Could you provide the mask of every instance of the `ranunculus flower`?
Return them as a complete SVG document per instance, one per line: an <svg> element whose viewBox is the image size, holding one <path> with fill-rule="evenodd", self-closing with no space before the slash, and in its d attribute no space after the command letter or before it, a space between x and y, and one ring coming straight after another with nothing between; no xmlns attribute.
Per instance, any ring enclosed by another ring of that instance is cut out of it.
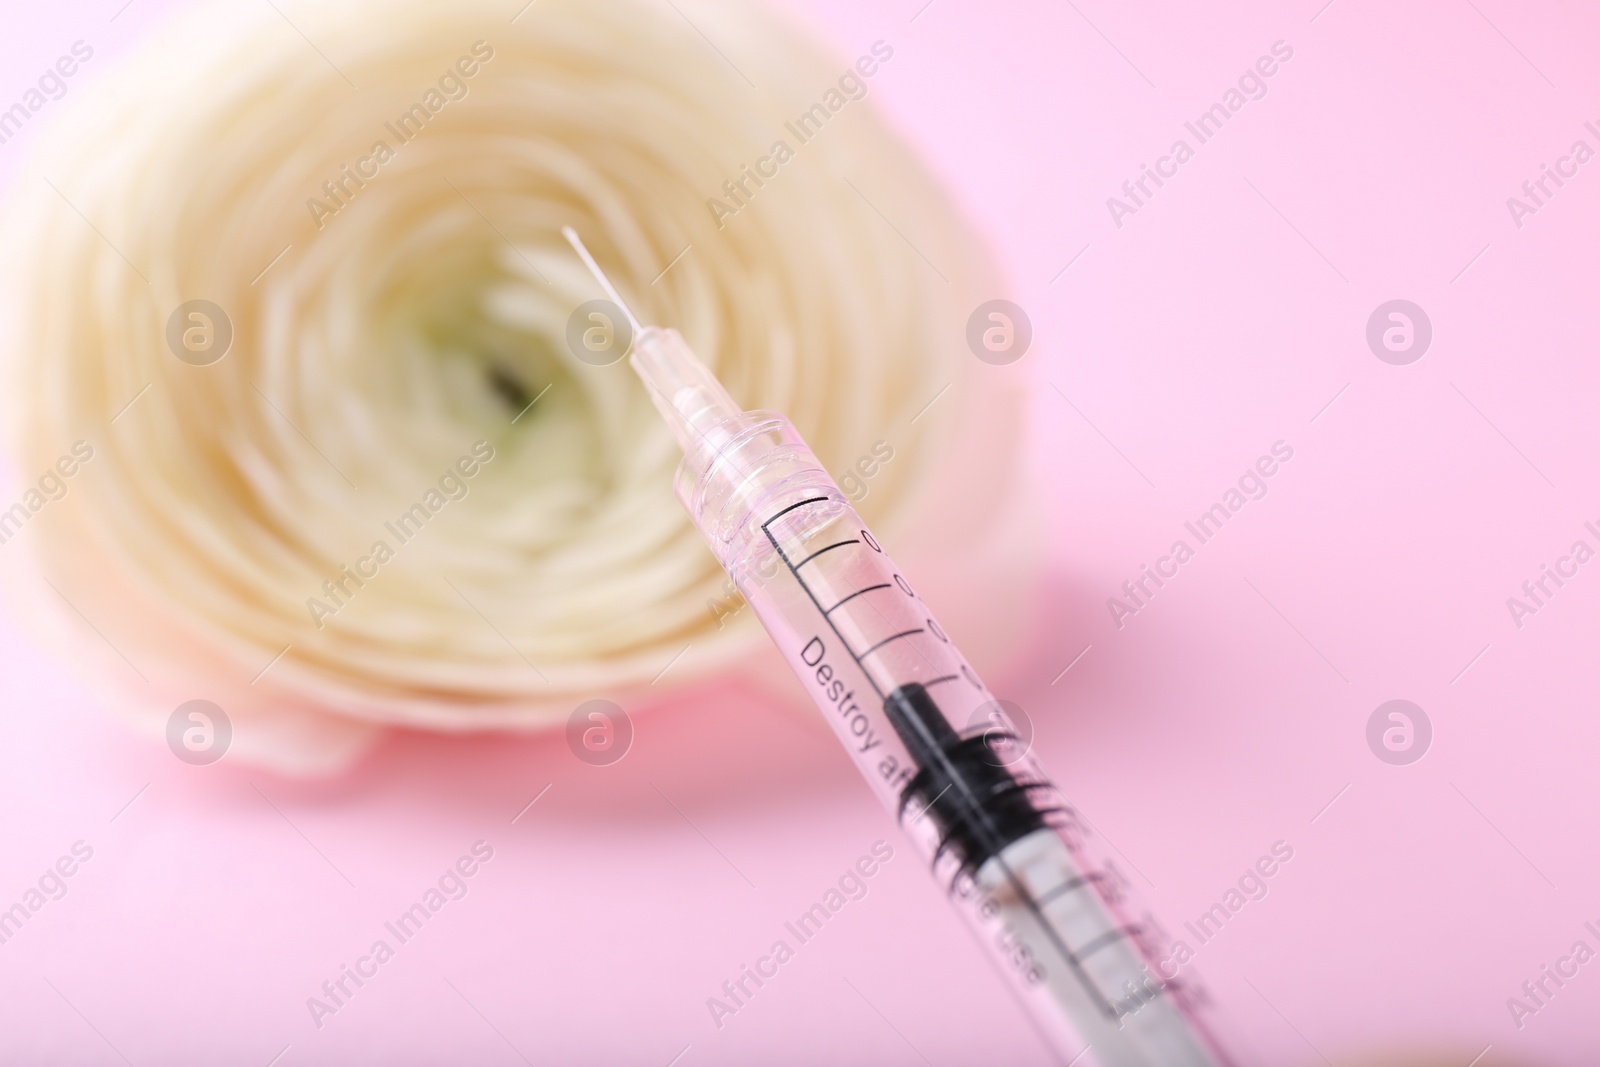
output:
<svg viewBox="0 0 1600 1067"><path fill-rule="evenodd" d="M896 71L878 48L870 78L852 57L829 58L771 15L744 5L540 1L511 21L506 3L417 1L296 8L294 29L269 5L221 5L169 27L126 64L68 98L9 196L3 257L10 444L21 478L30 483L82 438L95 455L1 552L30 616L64 623L85 666L117 688L116 705L157 731L184 700L211 699L234 721L234 754L300 773L339 768L389 725L445 730L545 728L597 695L630 707L717 670L783 673L750 615L725 598L724 577L671 496L676 449L625 361L601 367L574 357L568 317L599 292L558 234L575 225L643 319L677 327L743 404L787 412L836 474L887 448L894 456L859 477L862 507L946 618L969 620L969 655L982 664L1022 626L1014 579L1028 570L1012 512L1020 410L1007 369L980 364L966 348L966 318L998 290L985 257L940 189L877 114L874 94ZM820 104L829 113L803 142L785 126Z"/></svg>

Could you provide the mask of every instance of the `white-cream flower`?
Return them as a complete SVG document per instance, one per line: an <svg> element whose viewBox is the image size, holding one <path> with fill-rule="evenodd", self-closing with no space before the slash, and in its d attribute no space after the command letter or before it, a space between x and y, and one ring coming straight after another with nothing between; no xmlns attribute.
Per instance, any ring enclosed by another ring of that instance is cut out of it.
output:
<svg viewBox="0 0 1600 1067"><path fill-rule="evenodd" d="M516 3L289 5L224 6L177 23L66 110L10 194L4 255L11 450L27 479L83 438L96 450L64 498L28 522L29 556L4 548L29 610L67 620L131 714L158 728L184 699L213 699L234 719L236 753L296 771L336 768L389 724L448 730L546 727L600 694L625 704L742 661L765 643L746 611L728 616L721 572L670 494L676 449L625 362L596 367L573 357L565 336L573 308L600 295L558 233L575 225L643 320L677 327L744 405L785 411L835 472L888 443L860 507L903 557L943 562L928 589L965 590L997 580L981 553L1012 494L1020 404L965 348L966 316L997 293L985 259L944 195L877 114L871 92L896 70L885 41L871 77L801 41L790 26L748 5L539 2L512 19ZM213 301L232 326L230 350L211 364L181 361L168 344L169 318L191 300ZM844 101L803 143L785 126L836 91ZM1018 618L1000 586L969 602L992 621ZM765 181L725 189L765 156ZM428 521L393 525L420 504ZM984 624L997 643L1016 630ZM793 158L770 161L779 140Z"/></svg>

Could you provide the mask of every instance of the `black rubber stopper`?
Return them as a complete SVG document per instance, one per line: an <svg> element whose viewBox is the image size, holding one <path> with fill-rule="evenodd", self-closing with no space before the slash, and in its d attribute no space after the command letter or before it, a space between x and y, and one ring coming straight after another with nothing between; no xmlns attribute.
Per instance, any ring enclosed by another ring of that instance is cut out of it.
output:
<svg viewBox="0 0 1600 1067"><path fill-rule="evenodd" d="M1018 780L991 747L1003 739L992 731L963 739L954 730L924 686L913 682L891 692L883 705L889 719L920 770L901 791L900 814L902 818L912 799L918 799L941 833L936 861L949 851L960 860L960 872L970 875L1007 845L1045 826L1048 812L1037 807L1029 791L1036 787Z"/></svg>

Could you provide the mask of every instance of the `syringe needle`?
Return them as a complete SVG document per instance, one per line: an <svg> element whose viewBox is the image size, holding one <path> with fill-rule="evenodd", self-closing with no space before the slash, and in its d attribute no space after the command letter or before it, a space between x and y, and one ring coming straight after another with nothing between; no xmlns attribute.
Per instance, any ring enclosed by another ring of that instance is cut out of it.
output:
<svg viewBox="0 0 1600 1067"><path fill-rule="evenodd" d="M562 226L562 233L613 302L620 308L632 327L636 335L644 328L617 292L612 284L593 258L572 226Z"/></svg>
<svg viewBox="0 0 1600 1067"><path fill-rule="evenodd" d="M1015 730L985 688L787 418L768 410L743 410L674 329L639 328L628 358L685 454L675 481L679 500L885 806L905 820L908 800L917 800L933 831L919 827L911 836L1005 973L1010 974L1065 1061L1079 1062L1088 1043L1102 1067L1216 1067L1227 1062L1206 1030L1190 972L1180 984L1168 964L1187 962L1187 949L1131 920L1141 913L1128 888L1112 882L1057 789L1033 761L1013 772ZM635 321L571 227L562 233L610 297ZM885 841L872 850L881 863L894 854Z"/></svg>

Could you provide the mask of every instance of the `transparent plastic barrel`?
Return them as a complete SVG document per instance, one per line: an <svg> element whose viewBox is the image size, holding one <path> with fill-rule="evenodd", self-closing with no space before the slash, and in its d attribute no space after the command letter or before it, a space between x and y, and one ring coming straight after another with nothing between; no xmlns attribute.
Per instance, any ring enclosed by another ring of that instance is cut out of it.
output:
<svg viewBox="0 0 1600 1067"><path fill-rule="evenodd" d="M1228 1063L1204 1022L1206 996L1188 969L1176 974L1170 936L1138 902L1130 880L1099 848L1090 829L1018 738L1014 726L903 574L786 420L772 413L746 412L688 451L676 485L680 498L862 774L903 827L1063 1061L1107 1067L1194 1067Z"/></svg>

